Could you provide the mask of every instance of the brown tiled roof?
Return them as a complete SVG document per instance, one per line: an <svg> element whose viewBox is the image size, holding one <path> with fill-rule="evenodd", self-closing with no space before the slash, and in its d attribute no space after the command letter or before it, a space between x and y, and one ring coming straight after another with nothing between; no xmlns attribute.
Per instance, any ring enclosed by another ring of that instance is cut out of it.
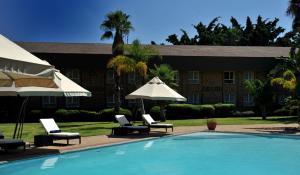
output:
<svg viewBox="0 0 300 175"><path fill-rule="evenodd" d="M158 45L153 47L157 49L162 56L186 56L209 57L288 57L290 49L289 47L273 47L251 46L205 46L183 45ZM58 43L36 42L17 42L20 46L33 53L50 53L73 54L96 54L111 55L111 44L87 43Z"/></svg>

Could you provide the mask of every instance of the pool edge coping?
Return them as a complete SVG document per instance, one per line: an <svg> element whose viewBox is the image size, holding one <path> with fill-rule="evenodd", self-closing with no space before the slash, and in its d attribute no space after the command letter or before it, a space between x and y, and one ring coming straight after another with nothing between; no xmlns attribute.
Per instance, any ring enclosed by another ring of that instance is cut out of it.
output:
<svg viewBox="0 0 300 175"><path fill-rule="evenodd" d="M173 137L178 136L191 134L198 133L224 133L237 134L256 135L264 135L268 136L273 135L278 136L297 137L300 139L300 135L296 135L281 133L263 133L249 132L245 132L225 131L218 131L212 130L214 131L207 130L204 130L200 131L194 131L182 133L166 135L161 136L157 137L153 137L143 138L135 140L124 141L99 145L85 147L69 150L64 150L60 151L57 153L48 153L40 155L34 155L23 158L5 161L0 161L0 166L5 164L28 160L41 158L51 156L58 155L62 155L77 152L81 152L89 150L93 150L95 149L122 145L132 143L136 143L149 140L155 140L163 138Z"/></svg>

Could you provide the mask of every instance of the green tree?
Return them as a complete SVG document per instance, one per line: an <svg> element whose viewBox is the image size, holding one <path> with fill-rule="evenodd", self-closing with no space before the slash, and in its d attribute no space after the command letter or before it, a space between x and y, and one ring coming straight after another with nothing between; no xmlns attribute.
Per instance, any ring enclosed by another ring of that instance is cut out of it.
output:
<svg viewBox="0 0 300 175"><path fill-rule="evenodd" d="M126 45L125 48L126 54L136 62L136 69L135 69L141 76L145 77L147 74L148 67L148 63L151 58L158 57L160 58L159 52L154 47L145 45L146 46L142 45L138 39L135 39L131 45Z"/></svg>
<svg viewBox="0 0 300 175"><path fill-rule="evenodd" d="M121 68L124 62L125 63L131 62L121 55L124 55L124 46L123 48L124 43L123 38L129 34L129 33L133 28L131 23L129 20L130 16L125 13L121 11L114 11L116 12L111 12L107 14L105 19L101 25L100 27L104 30L104 32L101 37L101 39L108 39L113 38L112 52L113 58L114 56L115 61L110 61L107 66L109 68L113 68L114 72L115 84L115 113L119 113L121 103L120 96L120 76L121 72L126 69ZM120 62L120 65L116 65L119 64Z"/></svg>
<svg viewBox="0 0 300 175"><path fill-rule="evenodd" d="M278 76L271 79L271 84L272 86L276 86L282 89L284 89L290 92L293 92L295 90L296 86L296 78L293 72L294 71L287 69L289 70L286 70L281 74Z"/></svg>
<svg viewBox="0 0 300 175"><path fill-rule="evenodd" d="M263 81L261 80L256 79L254 80L246 80L244 83L245 87L249 92L251 96L253 96L254 101L256 106L260 110L262 117L263 120L267 119L266 118L268 108L271 107L272 103L273 103L274 95L273 90L271 86L270 80Z"/></svg>
<svg viewBox="0 0 300 175"><path fill-rule="evenodd" d="M233 17L230 18L231 26L228 27L223 24L218 23L219 17L214 18L207 26L201 22L193 26L197 33L194 37L190 37L185 30L181 29L182 35L178 36L175 34L169 35L166 40L174 45L232 45L240 46L238 45L247 46L269 46L273 45L288 46L284 44L291 44L293 40L287 37L292 37L292 35L286 35L283 37L279 36L285 31L282 27L277 26L279 19L275 18L274 20L265 20L260 16L258 16L256 24L253 24L250 18L251 17L247 17L245 28Z"/></svg>
<svg viewBox="0 0 300 175"><path fill-rule="evenodd" d="M286 13L294 18L293 21L293 30L299 32L300 32L300 0L289 0L289 5L287 10Z"/></svg>
<svg viewBox="0 0 300 175"><path fill-rule="evenodd" d="M158 77L167 85L172 88L177 88L178 86L178 85L175 80L175 76L177 72L177 71L172 69L168 64L162 64L158 66L155 63L154 68L155 69L150 69L148 79L152 79L152 78L157 76ZM161 121L165 121L166 119L165 115L164 110L165 107L168 102L164 101L159 101L160 111L160 119Z"/></svg>
<svg viewBox="0 0 300 175"><path fill-rule="evenodd" d="M150 69L149 72L149 79L150 79L156 76L158 77L165 83L172 88L177 88L178 86L177 82L176 84L175 76L178 71L174 70L173 70L171 66L167 64L162 64L158 66L155 63L154 68L155 69Z"/></svg>

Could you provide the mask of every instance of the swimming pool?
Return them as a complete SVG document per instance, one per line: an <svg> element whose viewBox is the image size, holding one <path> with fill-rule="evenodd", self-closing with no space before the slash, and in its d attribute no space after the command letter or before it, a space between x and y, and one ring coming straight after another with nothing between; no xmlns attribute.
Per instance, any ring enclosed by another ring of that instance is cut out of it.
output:
<svg viewBox="0 0 300 175"><path fill-rule="evenodd" d="M273 175L299 175L300 155L300 139L296 137L264 135L222 133L209 133L203 132L179 136L175 136L138 142L131 143L99 148L76 152L12 162L6 164L0 165L0 175L64 175L68 174L75 175L83 174L90 175L136 175L140 174L145 175L189 175L193 174L212 175L264 175L268 174Z"/></svg>

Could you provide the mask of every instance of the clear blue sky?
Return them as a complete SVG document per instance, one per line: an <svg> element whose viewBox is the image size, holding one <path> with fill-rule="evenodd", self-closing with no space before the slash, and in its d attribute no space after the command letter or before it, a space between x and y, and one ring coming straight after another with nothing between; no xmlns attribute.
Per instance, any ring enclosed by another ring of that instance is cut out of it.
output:
<svg viewBox="0 0 300 175"><path fill-rule="evenodd" d="M129 36L129 42L137 38L144 43L150 43L152 40L158 43L164 42L168 35L175 33L180 35L180 29L186 29L191 37L196 33L191 24L196 24L201 21L206 24L211 21L214 17L221 16L220 23L228 24L231 16L236 17L240 23L244 25L247 16L250 16L254 23L258 14L265 18L273 19L276 17L280 19L279 25L290 31L292 21L291 17L286 16L285 12L288 4L288 0L184 0L87 0L0 0L0 33L15 41L35 41L68 42L86 42L111 43L111 40L101 41L100 38L102 32L99 27L108 12L117 10L121 10L130 15L130 19L135 29Z"/></svg>

